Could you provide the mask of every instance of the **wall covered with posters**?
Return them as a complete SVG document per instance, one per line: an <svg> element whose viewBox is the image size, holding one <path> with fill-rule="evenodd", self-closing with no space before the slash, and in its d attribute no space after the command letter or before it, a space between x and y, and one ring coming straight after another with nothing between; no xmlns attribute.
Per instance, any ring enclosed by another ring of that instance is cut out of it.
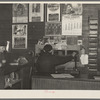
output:
<svg viewBox="0 0 100 100"><path fill-rule="evenodd" d="M67 43L69 43L72 45L77 43L77 42L82 44L82 41L86 48L88 48L88 21L89 17L98 18L98 10L100 9L100 5L98 4L95 5L91 4L86 4L80 5L82 4L76 5L72 5L72 8L68 8L68 4L46 4L42 5L38 3L36 4L0 4L0 12L2 16L0 16L0 44L2 45L6 45L5 41L11 41L13 50L19 49L16 51L18 52L22 51L22 49L26 50L27 49L34 49L34 44L36 44L38 40L44 36L50 36L52 42L52 39L55 39L62 35L65 36L65 41L67 38ZM71 33L72 35L68 34L73 31L74 25L75 24L76 29L78 26L79 30L76 30L76 33ZM81 23L77 25L77 17L79 17L80 21L79 19L78 22ZM70 20L73 19L76 23L74 23ZM26 35L21 35L22 34L24 34L24 30L26 33ZM69 21L69 27L68 27L67 23L68 25L67 21ZM20 34L20 35L14 35L16 34ZM72 18L75 17L75 19ZM63 20L67 19L66 20L66 21ZM65 27L65 28L63 27L64 25ZM21 43L19 42L20 40L21 42ZM67 29L69 28L70 30ZM26 26L26 30L25 28ZM24 20L21 20L22 19ZM19 27L20 26L22 27ZM78 32L80 33L77 33ZM71 41L72 40L74 41Z"/></svg>
<svg viewBox="0 0 100 100"><path fill-rule="evenodd" d="M55 37L58 38L62 36L63 34L66 37L64 41L66 41L66 44L71 45L77 45L78 43L78 36L82 36L82 4L70 4L50 3L34 3L30 4L13 4L12 7L12 15L13 13L12 20L12 49L27 49L28 47L28 41L30 37L28 38L27 38L29 34L31 34L33 38L38 40L35 40L38 41L41 37L37 36L38 34L42 34L42 37L42 38L46 36L47 37L50 39L51 36L55 38L52 39L56 42ZM36 24L38 24L38 27L42 25L39 23L44 23L44 27L40 27L40 29L38 29L43 31L41 32L40 30L39 32ZM72 41L75 40L75 42ZM34 24L29 24L32 23ZM29 30L28 32L26 31ZM36 38L33 37L38 37ZM33 26L30 26L31 25ZM34 41L33 39L32 40Z"/></svg>

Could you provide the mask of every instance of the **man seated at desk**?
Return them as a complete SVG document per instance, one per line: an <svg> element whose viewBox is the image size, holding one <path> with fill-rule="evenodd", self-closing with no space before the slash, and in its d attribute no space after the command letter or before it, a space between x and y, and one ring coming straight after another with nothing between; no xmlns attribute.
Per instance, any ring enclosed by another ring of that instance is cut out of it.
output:
<svg viewBox="0 0 100 100"><path fill-rule="evenodd" d="M76 54L75 51L72 55L62 56L56 56L52 54L52 49L53 49L51 45L49 44L48 44L44 46L43 50L38 58L36 62L36 68L38 73L43 74L48 74L55 73L55 67L58 65L60 65L70 61L73 59L74 59L74 58Z"/></svg>

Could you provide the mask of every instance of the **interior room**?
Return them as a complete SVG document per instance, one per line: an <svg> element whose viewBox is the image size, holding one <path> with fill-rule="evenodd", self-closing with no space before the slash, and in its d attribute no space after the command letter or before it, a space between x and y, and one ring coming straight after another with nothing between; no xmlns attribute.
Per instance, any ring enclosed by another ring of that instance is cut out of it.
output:
<svg viewBox="0 0 100 100"><path fill-rule="evenodd" d="M0 89L9 90L7 89L21 90L25 89L34 90L42 90L47 89L52 90L100 90L100 34L100 4L82 3L67 3L69 2L61 3L52 3L48 2L46 3L40 2L42 3L38 3L32 2L34 3L0 3Z"/></svg>

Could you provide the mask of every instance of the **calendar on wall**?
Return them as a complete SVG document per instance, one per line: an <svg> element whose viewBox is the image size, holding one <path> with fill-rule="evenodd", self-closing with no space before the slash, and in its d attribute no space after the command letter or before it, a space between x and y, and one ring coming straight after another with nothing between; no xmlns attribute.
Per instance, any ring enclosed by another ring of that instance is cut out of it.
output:
<svg viewBox="0 0 100 100"><path fill-rule="evenodd" d="M78 35L78 36L82 35L82 4L66 4L63 6L65 6L63 11L62 12L62 35Z"/></svg>
<svg viewBox="0 0 100 100"><path fill-rule="evenodd" d="M13 17L12 18L12 22L15 23L27 23L28 21L28 4L23 4L17 3L19 4L13 4L12 11Z"/></svg>

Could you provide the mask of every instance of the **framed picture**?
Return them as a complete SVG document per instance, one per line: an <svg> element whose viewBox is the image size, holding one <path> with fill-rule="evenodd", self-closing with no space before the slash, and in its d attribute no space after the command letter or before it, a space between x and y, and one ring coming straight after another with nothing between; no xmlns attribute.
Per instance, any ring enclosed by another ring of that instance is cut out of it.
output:
<svg viewBox="0 0 100 100"><path fill-rule="evenodd" d="M55 36L61 35L61 23L49 23L49 22L45 24L45 35L52 36L56 35Z"/></svg>
<svg viewBox="0 0 100 100"><path fill-rule="evenodd" d="M15 3L17 4L13 4L13 8L12 13L13 14L12 21L14 23L27 23L28 21L28 4L20 3Z"/></svg>
<svg viewBox="0 0 100 100"><path fill-rule="evenodd" d="M12 36L27 36L27 24L15 24L17 25L12 25Z"/></svg>
<svg viewBox="0 0 100 100"><path fill-rule="evenodd" d="M47 5L47 22L59 22L60 20L60 4L52 3L48 4Z"/></svg>
<svg viewBox="0 0 100 100"><path fill-rule="evenodd" d="M27 48L27 39L24 37L14 37L13 40L13 45L12 45L14 49L23 49Z"/></svg>
<svg viewBox="0 0 100 100"><path fill-rule="evenodd" d="M75 15L73 14L77 15L81 15L83 10L82 9L82 4L78 3L64 3L66 4L61 4L62 6L62 15L67 15L65 14L71 15Z"/></svg>
<svg viewBox="0 0 100 100"><path fill-rule="evenodd" d="M15 24L17 25L12 25L12 48L15 49L26 49L27 47L27 24Z"/></svg>
<svg viewBox="0 0 100 100"><path fill-rule="evenodd" d="M36 3L32 3L34 4L29 4L29 22L43 22L44 20L44 4Z"/></svg>

